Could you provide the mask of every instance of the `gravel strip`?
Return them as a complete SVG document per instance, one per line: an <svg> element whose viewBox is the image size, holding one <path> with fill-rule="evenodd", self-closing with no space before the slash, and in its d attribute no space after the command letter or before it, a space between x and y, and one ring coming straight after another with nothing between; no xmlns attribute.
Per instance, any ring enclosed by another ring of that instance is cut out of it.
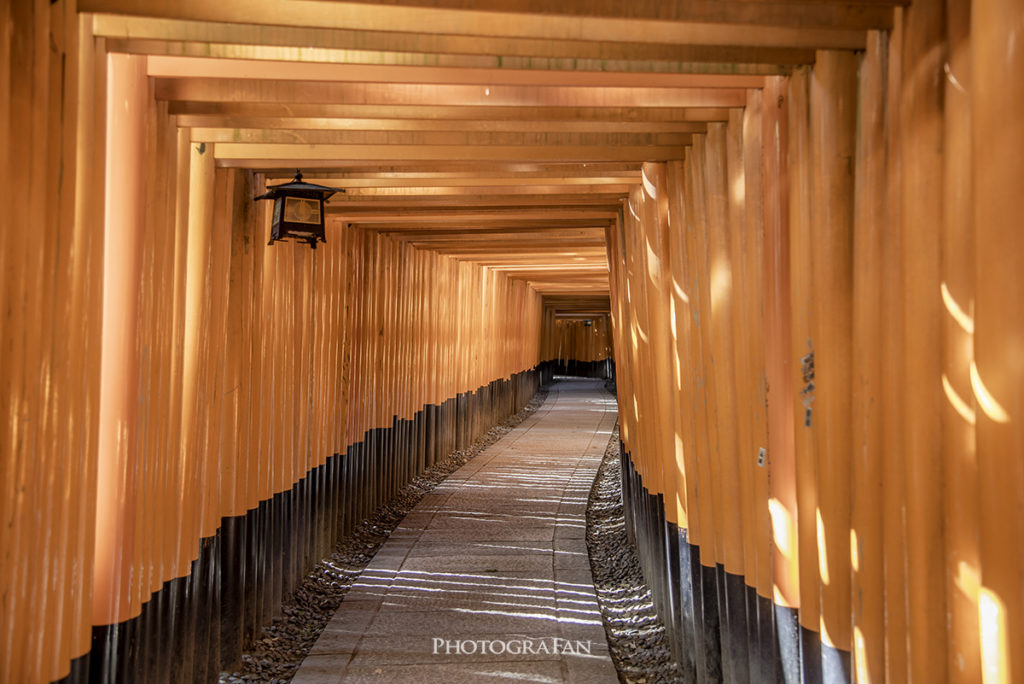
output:
<svg viewBox="0 0 1024 684"><path fill-rule="evenodd" d="M638 559L627 538L621 493L621 466L619 458L619 429L616 425L608 444L603 460L591 490L588 503L586 539L596 588L612 659L618 671L620 683L683 682L679 668L672 656L662 620L657 614L651 600L651 593L642 576Z"/></svg>
<svg viewBox="0 0 1024 684"><path fill-rule="evenodd" d="M361 522L352 536L342 540L331 555L320 562L301 583L291 598L282 608L282 615L263 628L261 638L242 655L242 669L236 672L221 672L220 683L235 684L242 682L267 682L278 684L289 682L329 621L339 607L346 593L394 529L424 496L460 467L510 431L538 409L547 398L548 390L542 388L523 410L491 429L467 449L454 452L406 485L397 496L379 507L370 518Z"/></svg>

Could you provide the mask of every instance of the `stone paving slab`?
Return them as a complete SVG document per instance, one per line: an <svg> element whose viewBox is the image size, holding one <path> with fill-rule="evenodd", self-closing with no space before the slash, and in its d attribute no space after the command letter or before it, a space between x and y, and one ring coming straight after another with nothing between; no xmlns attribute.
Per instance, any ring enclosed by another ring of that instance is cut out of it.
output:
<svg viewBox="0 0 1024 684"><path fill-rule="evenodd" d="M361 574L293 679L297 684L321 684L341 682L483 682L490 681L577 682L618 682L609 654L585 544L586 500L616 419L614 402L601 390L600 381L572 379L556 383L538 411L427 494L388 539Z"/></svg>

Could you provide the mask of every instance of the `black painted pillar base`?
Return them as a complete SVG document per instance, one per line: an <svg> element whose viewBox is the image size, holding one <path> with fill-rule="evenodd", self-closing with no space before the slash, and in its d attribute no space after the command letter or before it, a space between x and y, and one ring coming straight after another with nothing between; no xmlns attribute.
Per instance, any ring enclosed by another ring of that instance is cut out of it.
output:
<svg viewBox="0 0 1024 684"><path fill-rule="evenodd" d="M665 520L662 496L648 491L628 452L620 442L623 507L627 537L636 550L643 575L651 589L656 610L663 619L684 682L758 683L764 682L848 684L851 680L851 653L822 645L819 633L799 626L796 610L777 605L747 584L742 576L727 572L723 566L702 564L699 546L690 544L688 532Z"/></svg>

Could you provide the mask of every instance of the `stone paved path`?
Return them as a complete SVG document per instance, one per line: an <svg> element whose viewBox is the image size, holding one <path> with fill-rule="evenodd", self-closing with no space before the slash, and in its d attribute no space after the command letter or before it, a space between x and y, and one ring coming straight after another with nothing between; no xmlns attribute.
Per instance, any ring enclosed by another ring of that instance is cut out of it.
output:
<svg viewBox="0 0 1024 684"><path fill-rule="evenodd" d="M585 516L588 494L616 419L614 402L597 381L574 379L553 384L547 401L537 412L426 495L390 537L358 579L295 676L295 684L321 684L329 682L475 682L500 681L563 682L616 682L594 589L585 542Z"/></svg>

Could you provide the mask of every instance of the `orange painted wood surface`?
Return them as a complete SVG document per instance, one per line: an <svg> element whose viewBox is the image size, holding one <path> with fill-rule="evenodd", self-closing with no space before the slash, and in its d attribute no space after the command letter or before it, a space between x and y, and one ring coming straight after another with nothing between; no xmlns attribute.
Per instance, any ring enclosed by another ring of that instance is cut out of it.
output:
<svg viewBox="0 0 1024 684"><path fill-rule="evenodd" d="M720 565L849 656L855 681L1016 681L1024 670L1022 405L1022 105L1019 1L995 0L897 3L697 2L666 9L646 1L631 10L571 1L564 16L515 0L491 17L462 2L397 0L317 7L318 27L235 3L27 0L0 3L0 183L10 198L0 240L0 681L54 681L90 648L91 627L133 618L168 579L188 575L203 539L298 482L367 433L545 362L615 365L622 440L648 492L665 496L664 519L686 530L706 569ZM251 199L294 160L351 192L329 205L326 246L266 245L269 209ZM461 443L485 426L474 414L451 441Z"/></svg>

